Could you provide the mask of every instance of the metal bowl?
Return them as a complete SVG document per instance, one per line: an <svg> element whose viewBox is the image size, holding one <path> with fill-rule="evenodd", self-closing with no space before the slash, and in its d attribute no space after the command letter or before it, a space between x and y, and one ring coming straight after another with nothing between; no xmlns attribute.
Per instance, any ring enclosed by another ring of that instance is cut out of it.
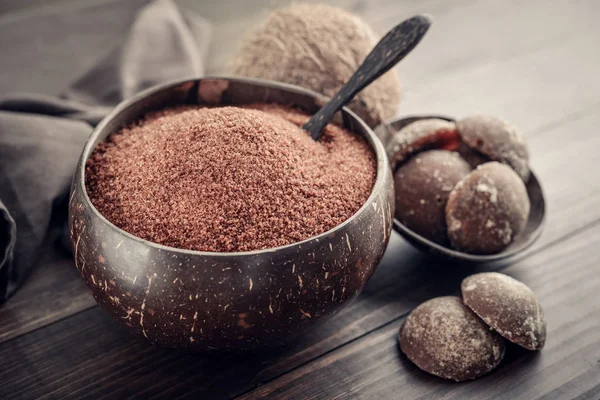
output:
<svg viewBox="0 0 600 400"><path fill-rule="evenodd" d="M118 228L101 215L91 203L85 188L85 164L95 147L110 134L135 121L150 111L181 104L245 104L255 102L274 102L299 107L313 114L325 99L318 94L290 85L254 79L205 78L172 83L152 88L121 104L99 124L87 142L79 161L72 185L69 212L70 233L76 265L98 304L117 321L133 333L161 346L194 350L257 348L281 344L324 321L336 313L361 291L373 273L387 245L391 232L394 203L392 176L384 148L367 125L347 108L336 116L345 127L366 139L376 155L377 175L372 192L366 203L344 223L318 236L293 244L264 250L232 253L199 252L168 247L143 240Z"/></svg>
<svg viewBox="0 0 600 400"><path fill-rule="evenodd" d="M462 261L474 263L490 262L509 258L521 253L531 246L540 236L544 226L545 218L545 202L541 185L532 170L530 177L526 184L526 188L531 205L529 217L525 228L506 249L498 253L486 255L469 254L436 243L416 233L394 218L393 223L394 230L400 234L410 243L420 250ZM388 121L375 129L379 137L390 138L393 133L418 120L435 118L450 121L455 120L447 116L437 115L417 115L409 117L400 118Z"/></svg>

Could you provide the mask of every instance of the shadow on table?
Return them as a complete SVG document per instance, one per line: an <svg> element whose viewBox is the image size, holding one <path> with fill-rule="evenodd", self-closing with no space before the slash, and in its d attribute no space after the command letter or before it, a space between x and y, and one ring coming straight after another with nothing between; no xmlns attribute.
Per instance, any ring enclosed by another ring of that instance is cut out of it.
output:
<svg viewBox="0 0 600 400"><path fill-rule="evenodd" d="M383 305L392 304L397 307L412 309L422 302L436 296L449 295L458 295L460 291L460 284L464 278L474 273L495 270L505 264L500 263L476 264L468 263L421 251L416 249L403 240L397 235L393 235L393 240L374 275L365 288L361 296L363 300Z"/></svg>
<svg viewBox="0 0 600 400"><path fill-rule="evenodd" d="M432 375L421 370L406 357L402 352L398 344L397 349L398 357L403 368L407 372L403 387L404 392L411 391L405 385L413 385L421 387L418 391L422 393L423 388L428 388L427 397L432 398L438 398L452 394L458 398L483 398L489 390L505 381L517 381L536 365L540 360L540 352L533 352L506 341L506 355L498 367L487 374L474 380L461 382L459 383Z"/></svg>

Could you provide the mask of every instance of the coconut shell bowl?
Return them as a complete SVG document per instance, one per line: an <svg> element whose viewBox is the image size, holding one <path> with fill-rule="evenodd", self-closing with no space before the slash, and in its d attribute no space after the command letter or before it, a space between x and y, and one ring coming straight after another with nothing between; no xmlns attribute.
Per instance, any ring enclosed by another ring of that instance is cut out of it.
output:
<svg viewBox="0 0 600 400"><path fill-rule="evenodd" d="M541 185L534 172L530 170L530 175L525 183L525 187L530 203L530 210L526 224L522 232L518 234L510 245L501 251L493 254L472 254L454 249L435 242L423 236L412 230L395 217L393 221L393 229L411 244L418 249L426 253L465 263L483 263L507 259L522 253L536 242L543 230L545 219L545 201ZM393 119L379 126L375 130L380 137L389 139L393 133L399 131L410 124L420 120L435 119L456 122L453 118L441 115L418 115Z"/></svg>
<svg viewBox="0 0 600 400"><path fill-rule="evenodd" d="M104 218L91 203L85 189L85 164L96 146L110 134L139 119L148 112L180 104L228 105L267 102L296 106L309 113L315 113L325 100L315 93L290 85L252 79L206 78L176 82L150 89L121 104L99 124L88 140L78 163L72 186L69 207L70 234L76 265L96 301L112 318L132 333L159 346L199 351L232 349L236 350L276 346L290 340L332 317L358 295L372 275L387 245L391 233L394 210L393 180L384 148L367 125L347 108L336 115L337 122L366 139L376 156L377 176L369 199L353 216L333 229L298 243L264 250L232 253L212 253L171 248L143 240L120 229Z"/></svg>

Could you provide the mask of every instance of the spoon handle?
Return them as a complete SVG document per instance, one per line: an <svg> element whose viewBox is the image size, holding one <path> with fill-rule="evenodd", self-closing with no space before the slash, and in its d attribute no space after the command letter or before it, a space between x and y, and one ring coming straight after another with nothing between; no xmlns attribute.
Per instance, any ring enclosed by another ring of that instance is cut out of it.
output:
<svg viewBox="0 0 600 400"><path fill-rule="evenodd" d="M429 28L431 21L427 16L418 15L402 22L386 34L368 55L348 81L328 102L303 125L304 129L309 132L314 140L318 140L322 130L329 122L335 113L351 100L359 92L372 82L390 69L406 56L420 41Z"/></svg>

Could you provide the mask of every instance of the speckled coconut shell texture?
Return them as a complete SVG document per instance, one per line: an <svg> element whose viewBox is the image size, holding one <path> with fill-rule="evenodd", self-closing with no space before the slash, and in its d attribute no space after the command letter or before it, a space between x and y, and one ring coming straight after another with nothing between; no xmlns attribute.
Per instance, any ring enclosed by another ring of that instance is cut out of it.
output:
<svg viewBox="0 0 600 400"><path fill-rule="evenodd" d="M539 350L544 347L546 336L546 324L542 309L535 295L529 287L511 277L499 273L491 272L472 275L463 280L461 287L464 303L492 328L505 338L529 350Z"/></svg>
<svg viewBox="0 0 600 400"><path fill-rule="evenodd" d="M429 150L416 155L399 168L394 175L395 189L396 218L407 227L422 236L441 244L447 243L447 233L445 208L449 194L454 187L471 169L467 162L462 159L458 153L442 150Z"/></svg>
<svg viewBox="0 0 600 400"><path fill-rule="evenodd" d="M401 349L411 361L424 371L440 377L457 381L463 381L480 377L495 368L503 358L505 350L504 340L493 331L455 296L447 296L432 299L422 304L412 311L406 320L399 333L399 341Z"/></svg>
<svg viewBox="0 0 600 400"><path fill-rule="evenodd" d="M346 126L369 141L378 155L378 175L369 201L344 223L321 235L291 245L258 251L231 253L194 252L157 245L137 238L111 225L92 205L85 189L85 164L96 145L116 129L137 120L148 112L188 101L215 103L221 99L228 104L248 104L258 100L294 104L311 111L319 105L310 93L280 87L276 84L240 79L201 79L163 85L118 106L109 119L102 122L89 138L76 169L69 204L69 222L75 265L99 305L130 332L156 345L195 351L260 348L276 346L302 334L336 314L363 289L383 255L390 236L394 206L392 177L383 148L362 122L345 113Z"/></svg>
<svg viewBox="0 0 600 400"><path fill-rule="evenodd" d="M296 4L271 12L265 21L246 36L230 63L229 70L235 75L266 79L293 84L307 88L330 97L347 81L378 41L378 37L362 19L338 8L320 4ZM400 88L396 72L392 69L359 93L349 106L355 112L370 126L374 127L395 115L400 102Z"/></svg>
<svg viewBox="0 0 600 400"><path fill-rule="evenodd" d="M84 281L100 306L131 332L157 345L191 350L242 349L276 346L337 313L344 303L353 298L362 290L382 256L389 239L393 206L392 191L379 196L342 229L320 240L315 239L278 250L231 254L185 252L150 245L146 242L134 239L107 225L84 200L82 188L77 186L71 201L70 227L76 265Z"/></svg>
<svg viewBox="0 0 600 400"><path fill-rule="evenodd" d="M515 170L525 183L529 178L530 172L528 164L529 162L529 155L525 142L515 127L498 118L489 116L473 116L458 120L456 124L459 132L464 142L472 148L485 155L491 160L500 162L508 165Z"/></svg>
<svg viewBox="0 0 600 400"><path fill-rule="evenodd" d="M460 137L458 134L455 123L439 119L432 118L419 120L408 125L394 134L386 146L386 151L390 160L390 164L393 171L394 171L416 153L430 149L435 149L456 150L460 143Z"/></svg>
<svg viewBox="0 0 600 400"><path fill-rule="evenodd" d="M446 221L448 228L448 236L453 247L459 250L474 254L493 254L506 248L525 227L530 212L530 203L524 183L512 169L503 164L496 162L489 162L479 166L458 183L449 195L446 207Z"/></svg>

